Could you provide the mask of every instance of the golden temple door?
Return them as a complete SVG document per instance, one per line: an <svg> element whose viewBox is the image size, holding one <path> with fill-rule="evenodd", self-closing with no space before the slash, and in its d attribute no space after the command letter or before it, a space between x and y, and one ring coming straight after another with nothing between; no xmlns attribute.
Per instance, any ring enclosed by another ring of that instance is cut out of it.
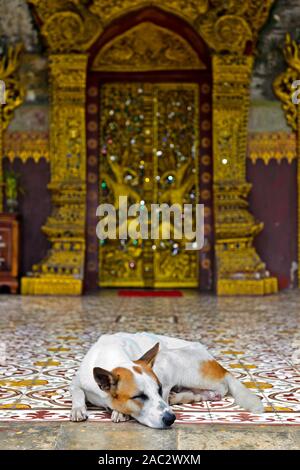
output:
<svg viewBox="0 0 300 470"><path fill-rule="evenodd" d="M100 203L111 203L119 212L119 196L128 196L128 205L137 204L141 210L150 210L151 204L195 204L199 199L198 161L199 121L199 101L198 84L184 83L106 83L101 87L100 118ZM100 241L99 260L99 286L136 287L198 287L198 251L186 251L184 240L171 239L162 239L152 240L150 234L148 239L108 239ZM134 217L129 218L128 223L134 221ZM120 225L117 230L119 234Z"/></svg>

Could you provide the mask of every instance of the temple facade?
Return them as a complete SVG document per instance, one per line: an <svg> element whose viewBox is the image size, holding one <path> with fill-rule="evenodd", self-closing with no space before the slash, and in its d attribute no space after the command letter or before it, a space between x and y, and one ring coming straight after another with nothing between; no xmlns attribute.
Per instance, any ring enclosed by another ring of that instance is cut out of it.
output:
<svg viewBox="0 0 300 470"><path fill-rule="evenodd" d="M1 199L2 211L18 214L20 226L19 274L21 294L80 294L96 291L99 287L142 288L191 288L223 295L263 295L298 286L298 201L299 107L291 101L288 86L300 77L297 18L300 14L298 2L291 0L285 2L248 0L244 2L177 1L105 0L81 1L11 0L1 1L0 44L2 57L0 78L6 86L6 103L1 106L1 178L4 190ZM96 233L98 204L112 204L119 212L119 196L127 196L130 203L146 207L152 204L204 204L204 244L200 250L184 250L184 241L171 238L165 240L133 239L99 240ZM9 197L9 181L16 186L13 197Z"/></svg>

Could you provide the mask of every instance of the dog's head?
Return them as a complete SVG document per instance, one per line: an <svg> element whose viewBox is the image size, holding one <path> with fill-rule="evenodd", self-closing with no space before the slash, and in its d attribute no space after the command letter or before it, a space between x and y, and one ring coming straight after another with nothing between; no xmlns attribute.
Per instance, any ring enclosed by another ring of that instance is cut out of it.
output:
<svg viewBox="0 0 300 470"><path fill-rule="evenodd" d="M159 342L139 359L135 361L128 367L118 367L110 371L97 367L93 369L94 378L101 390L109 394L111 399L111 408L120 412L131 416L141 423L154 428L167 428L171 426L175 420L175 416L172 412L169 406L162 398L162 387L152 368L159 349Z"/></svg>

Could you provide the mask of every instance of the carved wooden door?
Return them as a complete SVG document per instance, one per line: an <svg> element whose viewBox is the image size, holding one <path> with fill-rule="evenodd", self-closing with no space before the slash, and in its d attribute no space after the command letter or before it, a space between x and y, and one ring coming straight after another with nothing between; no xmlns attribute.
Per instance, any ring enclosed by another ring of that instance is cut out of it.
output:
<svg viewBox="0 0 300 470"><path fill-rule="evenodd" d="M196 204L199 194L198 165L199 115L198 85L183 83L107 83L101 87L100 164L100 203L111 203L119 213L119 196L128 196L128 205L138 204L141 210L149 210L149 239L109 239L100 241L99 260L99 282L101 286L136 287L196 287L198 283L198 252L185 250L185 240L175 240L171 235L169 239L151 239L150 221L151 204ZM124 228L120 223L117 227L117 238ZM135 216L128 218L127 224L136 223Z"/></svg>

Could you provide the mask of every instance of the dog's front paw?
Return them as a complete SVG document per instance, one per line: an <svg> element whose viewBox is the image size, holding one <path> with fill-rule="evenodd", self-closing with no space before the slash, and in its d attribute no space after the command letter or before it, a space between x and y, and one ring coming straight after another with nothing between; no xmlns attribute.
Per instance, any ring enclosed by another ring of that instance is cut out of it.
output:
<svg viewBox="0 0 300 470"><path fill-rule="evenodd" d="M86 407L76 407L71 409L70 420L76 422L84 421L88 419L87 411Z"/></svg>
<svg viewBox="0 0 300 470"><path fill-rule="evenodd" d="M111 416L111 421L115 423L128 421L129 420L131 419L130 415L123 414L115 410L113 410Z"/></svg>
<svg viewBox="0 0 300 470"><path fill-rule="evenodd" d="M168 396L168 399L166 400L165 401L171 405L174 404L176 404L177 395L178 395L176 392L172 391L171 390Z"/></svg>

